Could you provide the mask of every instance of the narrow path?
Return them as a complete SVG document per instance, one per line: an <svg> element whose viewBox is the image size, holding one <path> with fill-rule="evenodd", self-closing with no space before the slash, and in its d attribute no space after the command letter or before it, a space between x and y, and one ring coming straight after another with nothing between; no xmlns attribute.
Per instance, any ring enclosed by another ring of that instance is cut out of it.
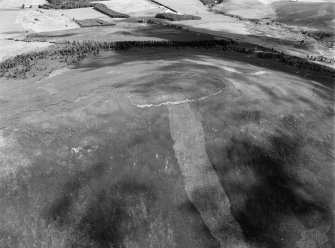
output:
<svg viewBox="0 0 335 248"><path fill-rule="evenodd" d="M230 202L220 183L218 178L208 158L205 147L204 134L201 123L196 118L189 104L187 103L178 105L168 105L169 113L169 122L171 135L175 143L174 146L175 154L184 177L185 187L186 192L190 200L194 204L212 235L219 241L222 248L246 248L242 231L239 225L233 217L230 211Z"/></svg>

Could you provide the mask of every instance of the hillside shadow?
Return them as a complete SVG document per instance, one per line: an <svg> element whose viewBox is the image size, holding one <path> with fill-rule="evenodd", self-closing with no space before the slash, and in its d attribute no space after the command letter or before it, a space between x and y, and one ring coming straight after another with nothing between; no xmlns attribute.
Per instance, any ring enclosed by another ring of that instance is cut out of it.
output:
<svg viewBox="0 0 335 248"><path fill-rule="evenodd" d="M164 70L177 68L181 65L191 66L197 68L203 68L220 69L220 66L207 64L201 65L202 61L206 62L207 61L200 56L208 56L217 59L223 59L227 61L246 63L259 67L271 70L277 72L283 72L295 77L300 77L318 82L320 85L315 84L314 88L327 87L329 90L329 94L334 100L334 94L335 86L331 77L317 71L314 71L287 65L277 61L254 58L250 58L242 54L215 50L214 53L212 49L186 48L146 48L142 49L130 49L122 51L113 51L112 55L104 54L100 54L95 56L91 56L82 61L73 65L72 69L81 69L84 71L90 71L105 67L119 66L128 62L142 62L144 63L157 60L160 61L175 62L174 64L167 66L162 65L161 68L156 68L163 71ZM199 62L199 64L192 63L181 61L187 58ZM180 51L184 51L181 54Z"/></svg>
<svg viewBox="0 0 335 248"><path fill-rule="evenodd" d="M140 227L146 229L149 224L141 214L132 216L130 211L144 211L137 209L143 196L146 207L151 208L156 200L155 192L152 185L148 182L140 182L128 177L114 183L108 180L109 175L108 170L109 166L105 164L96 164L92 168L77 173L68 179L64 184L63 189L59 194L44 211L43 216L50 223L56 223L59 228L68 230L74 238L66 241L70 247L95 247L108 248L112 246L121 246L125 237ZM84 206L78 209L78 203L82 194L86 195ZM133 222L133 230L126 227L130 225Z"/></svg>
<svg viewBox="0 0 335 248"><path fill-rule="evenodd" d="M331 234L335 228L333 224L334 218L330 204L331 200L326 197L326 192L332 190L324 188L326 184L322 182L315 182L314 177L318 177L317 171L309 171L310 175L309 179L302 180L307 172L309 166L302 164L309 160L302 158L302 147L306 145L303 137L299 132L293 117L288 116L285 120L286 128L291 132L277 130L275 134L260 138L249 134L240 134L231 138L224 152L227 159L227 166L214 165L221 182L225 189L232 205L231 210L235 218L239 223L243 231L246 240L253 247L271 247L275 248L286 247L293 247L300 238L302 229L306 228L307 230L321 226L329 225L332 229L328 233L328 245L334 245L334 239ZM320 196L319 190L323 192L324 196ZM267 139L263 143L262 139ZM289 224L284 223L289 220Z"/></svg>

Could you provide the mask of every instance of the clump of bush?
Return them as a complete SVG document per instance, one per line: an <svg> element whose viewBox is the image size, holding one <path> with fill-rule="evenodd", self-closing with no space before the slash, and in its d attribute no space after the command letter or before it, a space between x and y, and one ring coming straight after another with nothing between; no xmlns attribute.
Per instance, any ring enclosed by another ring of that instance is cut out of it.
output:
<svg viewBox="0 0 335 248"><path fill-rule="evenodd" d="M157 14L156 14L155 18L166 19L172 21L192 20L200 20L201 18L202 17L191 15L185 15L170 13L159 13Z"/></svg>
<svg viewBox="0 0 335 248"><path fill-rule="evenodd" d="M223 0L199 0L205 5L210 5L219 4L223 2Z"/></svg>
<svg viewBox="0 0 335 248"><path fill-rule="evenodd" d="M120 13L110 9L105 5L103 4L95 4L94 7L94 9L112 18L129 18L130 16L126 14Z"/></svg>

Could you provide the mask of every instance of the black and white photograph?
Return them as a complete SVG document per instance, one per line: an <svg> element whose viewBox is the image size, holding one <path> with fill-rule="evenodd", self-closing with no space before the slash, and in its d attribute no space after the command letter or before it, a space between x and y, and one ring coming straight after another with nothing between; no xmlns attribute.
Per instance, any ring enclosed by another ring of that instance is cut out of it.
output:
<svg viewBox="0 0 335 248"><path fill-rule="evenodd" d="M0 0L0 248L335 248L335 0Z"/></svg>

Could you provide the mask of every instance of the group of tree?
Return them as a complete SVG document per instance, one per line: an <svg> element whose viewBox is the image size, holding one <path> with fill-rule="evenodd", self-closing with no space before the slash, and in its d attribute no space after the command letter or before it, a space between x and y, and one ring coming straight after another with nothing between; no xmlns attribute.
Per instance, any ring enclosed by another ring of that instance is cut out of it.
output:
<svg viewBox="0 0 335 248"><path fill-rule="evenodd" d="M261 22L257 19L247 18L237 15L227 13L221 10L212 9L213 13L222 15L237 19L241 21L247 21L252 22L258 24Z"/></svg>
<svg viewBox="0 0 335 248"><path fill-rule="evenodd" d="M94 9L112 18L129 18L130 16L126 14L120 13L110 9L105 5L100 3L98 3L94 5Z"/></svg>
<svg viewBox="0 0 335 248"><path fill-rule="evenodd" d="M333 64L335 61L335 59L333 58L328 58L322 55L317 56L307 55L307 59L313 61L317 61L326 63Z"/></svg>
<svg viewBox="0 0 335 248"><path fill-rule="evenodd" d="M155 18L164 19L166 19L172 21L190 20L199 20L202 18L199 16L190 15L184 14L166 13L159 13L155 15Z"/></svg>
<svg viewBox="0 0 335 248"><path fill-rule="evenodd" d="M48 9L70 9L81 8L94 7L95 5L96 4L91 2L94 0L47 0L48 3L46 4L39 5L39 8Z"/></svg>
<svg viewBox="0 0 335 248"><path fill-rule="evenodd" d="M205 5L213 5L222 3L224 0L199 0Z"/></svg>
<svg viewBox="0 0 335 248"><path fill-rule="evenodd" d="M324 72L331 75L333 77L335 77L335 70L331 68L315 63L309 61L298 57L292 56L287 55L282 52L281 53L275 52L276 53L270 52L257 52L256 55L258 58L274 60L278 62L279 62L293 66L299 69L306 69L320 72Z"/></svg>
<svg viewBox="0 0 335 248"><path fill-rule="evenodd" d="M35 52L23 55L19 55L13 58L8 59L0 63L0 76L11 75L7 72L24 73L30 70L37 60L47 58L60 60L68 64L72 64L77 62L89 55L93 55L98 54L103 51L118 50L126 50L132 48L198 48L215 49L232 51L244 54L253 54L258 58L272 60L293 66L298 68L324 72L333 77L335 77L335 70L331 68L296 57L287 55L269 49L261 51L261 48L255 49L255 47L247 47L232 40L198 40L194 41L124 41L116 42L80 41L64 42L61 46L51 49L52 48L39 52Z"/></svg>

